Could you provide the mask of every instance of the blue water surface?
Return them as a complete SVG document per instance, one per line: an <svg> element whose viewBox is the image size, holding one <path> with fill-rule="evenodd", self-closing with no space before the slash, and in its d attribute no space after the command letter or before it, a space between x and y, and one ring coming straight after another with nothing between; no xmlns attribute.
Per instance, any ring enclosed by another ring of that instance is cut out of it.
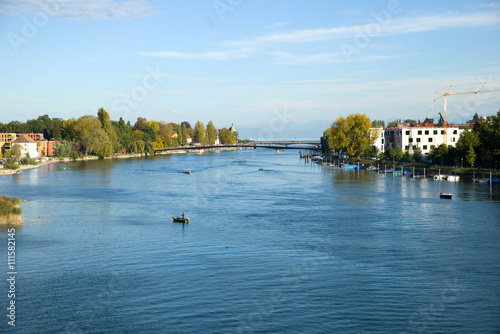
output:
<svg viewBox="0 0 500 334"><path fill-rule="evenodd" d="M376 172L334 169L305 163L293 149L277 155L272 150L258 149L202 154L184 154L135 159L58 163L0 178L0 194L23 198L24 225L16 229L16 332L23 333L439 333L500 333L500 186L465 182L441 182L380 174ZM1 330L12 330L8 320L7 230L0 230L0 249L4 279L0 287ZM172 217L184 211L191 220L190 224L172 223ZM453 192L453 200L439 199L440 191ZM191 168L192 175L182 173Z"/></svg>

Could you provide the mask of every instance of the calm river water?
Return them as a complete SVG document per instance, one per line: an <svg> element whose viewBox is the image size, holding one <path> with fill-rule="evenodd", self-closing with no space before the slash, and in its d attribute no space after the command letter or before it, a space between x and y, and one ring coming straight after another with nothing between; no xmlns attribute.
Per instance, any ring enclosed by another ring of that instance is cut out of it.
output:
<svg viewBox="0 0 500 334"><path fill-rule="evenodd" d="M330 169L302 162L297 151L289 150L277 156L272 150L258 149L199 155L193 154L122 160L108 160L54 164L0 178L0 194L19 197L28 201L23 206L25 224L16 230L16 332L23 333L437 333L499 333L500 326L500 187L466 182L438 182ZM1 272L4 278L0 286L1 330L8 329L7 232L3 228L0 232ZM183 210L192 221L189 225L172 223L171 215L179 215ZM439 199L440 190L455 194L452 200ZM183 173L188 167L194 172L189 176Z"/></svg>

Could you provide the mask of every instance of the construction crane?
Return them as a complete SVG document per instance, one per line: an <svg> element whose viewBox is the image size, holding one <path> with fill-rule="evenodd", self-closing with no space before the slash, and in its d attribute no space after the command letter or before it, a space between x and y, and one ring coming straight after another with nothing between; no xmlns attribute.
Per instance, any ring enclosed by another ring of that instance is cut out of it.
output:
<svg viewBox="0 0 500 334"><path fill-rule="evenodd" d="M454 86L450 85L447 92L442 94L436 91L435 93L440 95L440 96L434 99L434 102L442 97L443 97L444 101L443 123L444 125L444 144L447 145L447 98L450 94L451 95L472 94L485 93L489 92L500 91L500 89L485 90L481 90L485 87L486 83L486 81L481 87L479 90L475 91L467 91L450 93L450 89Z"/></svg>

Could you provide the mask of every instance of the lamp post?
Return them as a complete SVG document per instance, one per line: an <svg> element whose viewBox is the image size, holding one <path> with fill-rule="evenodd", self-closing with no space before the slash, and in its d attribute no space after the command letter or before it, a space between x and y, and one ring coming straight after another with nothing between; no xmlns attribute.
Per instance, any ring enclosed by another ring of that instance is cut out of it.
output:
<svg viewBox="0 0 500 334"><path fill-rule="evenodd" d="M463 156L461 159L461 168L463 168Z"/></svg>

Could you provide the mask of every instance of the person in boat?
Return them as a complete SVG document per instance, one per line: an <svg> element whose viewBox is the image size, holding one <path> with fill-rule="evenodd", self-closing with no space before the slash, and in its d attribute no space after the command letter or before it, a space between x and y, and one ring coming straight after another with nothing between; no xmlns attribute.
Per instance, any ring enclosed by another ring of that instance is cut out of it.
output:
<svg viewBox="0 0 500 334"><path fill-rule="evenodd" d="M185 219L185 214L186 213L182 212L182 219Z"/></svg>

